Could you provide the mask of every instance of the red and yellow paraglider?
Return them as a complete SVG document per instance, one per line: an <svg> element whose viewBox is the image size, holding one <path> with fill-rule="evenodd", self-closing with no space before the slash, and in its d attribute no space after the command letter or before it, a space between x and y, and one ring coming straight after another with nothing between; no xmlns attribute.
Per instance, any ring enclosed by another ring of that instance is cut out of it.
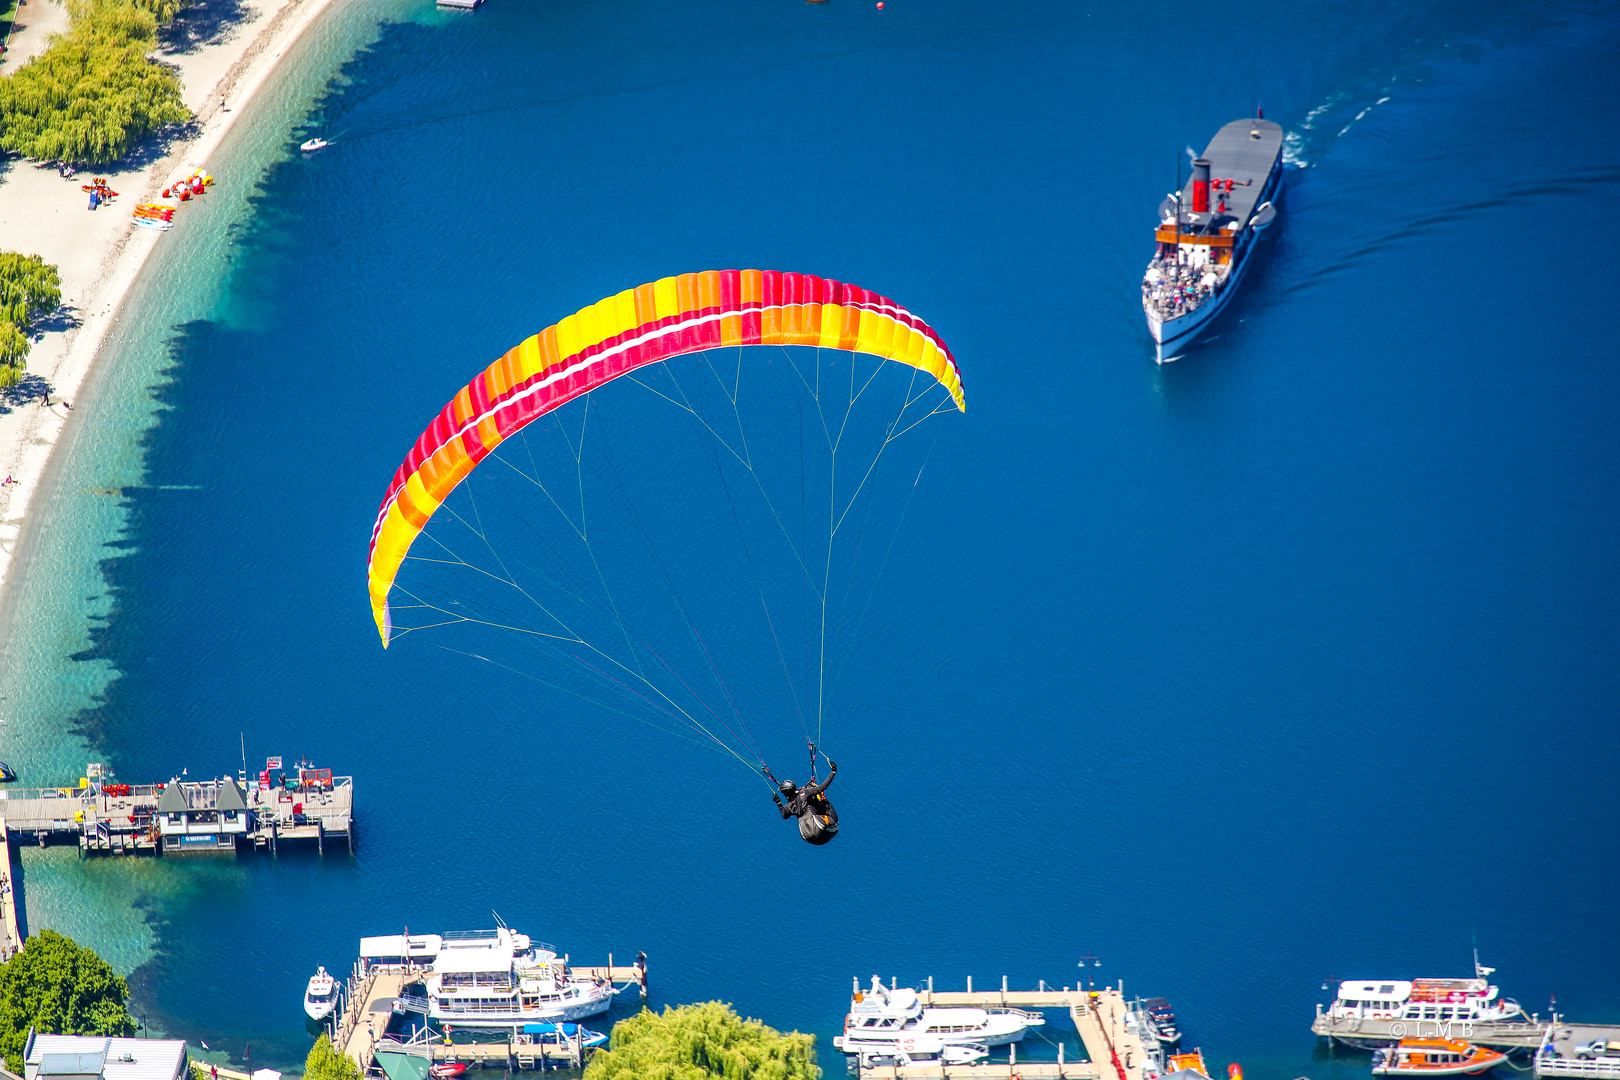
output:
<svg viewBox="0 0 1620 1080"><path fill-rule="evenodd" d="M814 346L868 354L905 364L934 376L961 411L966 409L959 370L948 348L931 327L891 300L865 289L812 275L760 270L728 270L682 274L627 290L578 311L513 348L455 395L416 442L390 484L374 525L368 561L369 600L385 648L392 633L388 594L412 544L449 493L504 439L556 408L627 373L673 357L721 347L761 345Z"/></svg>

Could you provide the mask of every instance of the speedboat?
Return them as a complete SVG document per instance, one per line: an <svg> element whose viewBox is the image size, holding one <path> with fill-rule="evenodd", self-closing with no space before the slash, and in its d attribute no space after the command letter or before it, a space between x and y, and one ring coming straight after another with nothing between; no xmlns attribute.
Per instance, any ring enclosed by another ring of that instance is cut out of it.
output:
<svg viewBox="0 0 1620 1080"><path fill-rule="evenodd" d="M325 148L331 145L328 141L318 137L309 139L300 145L300 150L306 153L317 151Z"/></svg>
<svg viewBox="0 0 1620 1080"><path fill-rule="evenodd" d="M468 1064L464 1062L440 1062L430 1065L429 1074L437 1080L446 1080L459 1076L467 1070Z"/></svg>
<svg viewBox="0 0 1620 1080"><path fill-rule="evenodd" d="M304 1000L304 1009L310 1018L317 1021L323 1020L333 1012L337 1003L337 985L333 977L328 974L324 966L319 966L316 974L309 979Z"/></svg>
<svg viewBox="0 0 1620 1080"><path fill-rule="evenodd" d="M11 782L17 780L17 775L13 768L6 763L0 761L0 782Z"/></svg>
<svg viewBox="0 0 1620 1080"><path fill-rule="evenodd" d="M850 1071L858 1075L865 1069L925 1066L974 1065L988 1058L990 1049L983 1044L948 1044L936 1036L916 1036L899 1041L898 1045L892 1044L859 1049L851 1052L846 1049ZM835 1038L835 1047L842 1040Z"/></svg>
<svg viewBox="0 0 1620 1080"><path fill-rule="evenodd" d="M1182 1037L1176 1024L1175 1016L1163 999L1157 999L1162 1003L1158 1006L1150 1008L1148 1019L1154 1033L1161 1043L1168 1046L1176 1045Z"/></svg>
<svg viewBox="0 0 1620 1080"><path fill-rule="evenodd" d="M1374 1051L1371 1070L1374 1075L1403 1077L1448 1076L1482 1073L1506 1059L1504 1053L1459 1040L1440 1038L1405 1038L1394 1047L1382 1048Z"/></svg>
<svg viewBox="0 0 1620 1080"><path fill-rule="evenodd" d="M1045 1019L1038 1013L1011 1008L988 1010L976 1007L937 1007L924 1005L915 989L908 988L886 988L875 975L869 990L855 989L842 1034L834 1039L834 1046L853 1057L868 1053L893 1055L913 1052L905 1049L904 1043L913 1040L918 1048L927 1044L920 1040L937 1039L943 1046L994 1047L1018 1041L1030 1027L1044 1025Z"/></svg>
<svg viewBox="0 0 1620 1080"><path fill-rule="evenodd" d="M562 1045L566 1046L579 1045L585 1048L595 1048L608 1044L609 1035L588 1029L573 1023L532 1023L523 1025L522 1033L536 1043L543 1045Z"/></svg>

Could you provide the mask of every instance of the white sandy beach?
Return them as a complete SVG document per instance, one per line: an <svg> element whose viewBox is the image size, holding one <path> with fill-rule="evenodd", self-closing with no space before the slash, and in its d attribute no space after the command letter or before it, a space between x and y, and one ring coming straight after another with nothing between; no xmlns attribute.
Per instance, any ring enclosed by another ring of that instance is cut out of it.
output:
<svg viewBox="0 0 1620 1080"><path fill-rule="evenodd" d="M180 68L185 103L195 114L198 133L191 140L172 143L167 154L147 167L86 171L67 181L54 168L14 159L0 176L0 249L39 255L60 268L63 309L29 354L24 385L0 394L0 480L9 475L17 482L0 487L0 604L18 541L26 526L31 498L41 483L48 462L68 423L94 423L94 417L71 407L113 325L123 314L124 301L149 255L168 235L134 227L131 212L137 203L156 199L166 184L207 165L237 118L279 61L334 0L242 0L241 16L223 25L212 39L160 58ZM0 75L8 75L44 47L48 34L67 28L66 11L58 0L32 0L19 10L18 23ZM119 199L91 213L81 186L93 176L106 176ZM40 405L41 392L48 393L50 405Z"/></svg>

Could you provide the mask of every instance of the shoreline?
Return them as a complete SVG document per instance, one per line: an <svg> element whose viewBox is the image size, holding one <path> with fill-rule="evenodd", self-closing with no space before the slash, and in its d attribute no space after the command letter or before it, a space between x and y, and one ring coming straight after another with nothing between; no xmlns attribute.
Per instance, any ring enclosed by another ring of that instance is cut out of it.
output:
<svg viewBox="0 0 1620 1080"><path fill-rule="evenodd" d="M98 359L151 255L166 234L136 228L129 213L136 203L155 200L169 179L205 167L286 55L336 0L261 0L217 39L194 47L181 64L187 104L194 112L195 135L168 145L151 163L132 169L87 170L75 177L68 191L51 168L15 158L0 175L0 231L6 234L6 249L40 255L61 268L63 305L38 334L19 384L0 393L0 473L17 481L0 488L0 627L8 624L21 564L13 565L27 541L34 498L48 481L77 398L97 368ZM77 184L103 174L121 194L118 201L92 216L78 201ZM142 147L161 146L162 133L153 133ZM77 216L70 224L59 215L69 205ZM39 405L41 393L48 393L49 405ZM201 74L198 86L187 77Z"/></svg>

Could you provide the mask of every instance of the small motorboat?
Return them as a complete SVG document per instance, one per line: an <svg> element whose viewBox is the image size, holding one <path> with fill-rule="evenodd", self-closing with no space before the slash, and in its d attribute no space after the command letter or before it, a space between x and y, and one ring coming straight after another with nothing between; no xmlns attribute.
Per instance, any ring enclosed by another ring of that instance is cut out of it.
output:
<svg viewBox="0 0 1620 1080"><path fill-rule="evenodd" d="M304 1002L304 1009L310 1018L317 1021L323 1020L333 1012L337 1003L337 985L334 978L326 972L325 966L319 966L317 973L308 981Z"/></svg>
<svg viewBox="0 0 1620 1080"><path fill-rule="evenodd" d="M14 769L6 763L0 761L0 783L16 781L17 775Z"/></svg>
<svg viewBox="0 0 1620 1080"><path fill-rule="evenodd" d="M442 1080L459 1076L468 1069L468 1064L464 1062L439 1062L430 1066L429 1072L432 1077Z"/></svg>
<svg viewBox="0 0 1620 1080"><path fill-rule="evenodd" d="M573 1045L577 1043L585 1048L594 1048L608 1044L609 1037L605 1034L584 1028L574 1023L531 1023L523 1025L523 1034L536 1043L554 1045Z"/></svg>
<svg viewBox="0 0 1620 1080"><path fill-rule="evenodd" d="M896 1044L884 1046L869 1044L847 1054L853 1072L881 1068L901 1068L922 1066L976 1065L989 1057L989 1047L982 1043L946 1043L937 1036L920 1035L901 1040Z"/></svg>
<svg viewBox="0 0 1620 1080"><path fill-rule="evenodd" d="M1374 1075L1406 1077L1447 1076L1482 1073L1506 1059L1504 1053L1459 1040L1443 1038L1402 1038L1396 1046L1374 1050L1371 1070Z"/></svg>
<svg viewBox="0 0 1620 1080"><path fill-rule="evenodd" d="M1153 1032L1162 1044L1173 1046L1180 1041L1181 1035L1176 1024L1174 1013L1170 1011L1169 1004L1158 998L1159 1004L1155 1005L1150 1004L1149 1017Z"/></svg>
<svg viewBox="0 0 1620 1080"><path fill-rule="evenodd" d="M307 153L314 152L325 148L331 145L329 141L316 137L318 138L312 138L300 144L300 151Z"/></svg>

